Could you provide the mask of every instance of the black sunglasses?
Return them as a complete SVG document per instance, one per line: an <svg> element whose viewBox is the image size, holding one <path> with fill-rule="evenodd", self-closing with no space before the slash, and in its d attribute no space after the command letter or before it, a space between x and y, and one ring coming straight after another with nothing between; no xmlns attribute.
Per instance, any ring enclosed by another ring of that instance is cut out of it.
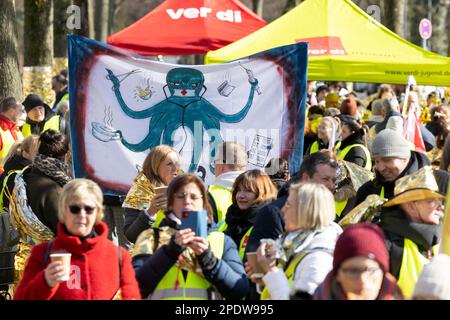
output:
<svg viewBox="0 0 450 320"><path fill-rule="evenodd" d="M96 208L97 207L85 206L73 205L69 205L69 209L72 214L79 214L83 208L87 215L89 215L93 214Z"/></svg>

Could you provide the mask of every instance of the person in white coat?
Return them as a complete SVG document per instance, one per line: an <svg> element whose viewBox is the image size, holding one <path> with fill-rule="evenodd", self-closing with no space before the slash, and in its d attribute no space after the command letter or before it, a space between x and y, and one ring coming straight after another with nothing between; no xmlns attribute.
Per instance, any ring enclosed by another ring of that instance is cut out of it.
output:
<svg viewBox="0 0 450 320"><path fill-rule="evenodd" d="M286 231L275 244L264 243L257 249L257 261L265 273L262 279L265 286L260 299L287 300L291 298L306 299L311 299L316 289L323 281L332 268L334 247L339 236L342 232L342 228L333 221L335 217L335 208L333 195L325 186L311 183L304 183L291 186L288 199L282 210L285 221L285 227Z"/></svg>

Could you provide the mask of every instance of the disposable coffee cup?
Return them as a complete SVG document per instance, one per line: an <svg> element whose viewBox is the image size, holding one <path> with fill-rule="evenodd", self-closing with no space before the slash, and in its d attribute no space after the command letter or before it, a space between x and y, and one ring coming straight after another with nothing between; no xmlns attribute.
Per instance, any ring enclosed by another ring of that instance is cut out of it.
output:
<svg viewBox="0 0 450 320"><path fill-rule="evenodd" d="M251 277L254 278L261 278L264 276L264 272L259 264L257 260L257 253L255 252L248 252L250 253L246 253L247 260L249 263L249 264L254 272Z"/></svg>
<svg viewBox="0 0 450 320"><path fill-rule="evenodd" d="M70 276L71 257L71 253L54 253L50 254L50 256L51 262L60 261L62 265L64 268L64 275L57 280L62 281L68 281Z"/></svg>

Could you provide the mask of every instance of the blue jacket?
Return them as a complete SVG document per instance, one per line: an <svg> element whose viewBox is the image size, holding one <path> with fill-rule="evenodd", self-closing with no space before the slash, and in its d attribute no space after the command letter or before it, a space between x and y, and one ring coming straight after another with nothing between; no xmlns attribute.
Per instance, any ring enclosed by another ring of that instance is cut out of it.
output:
<svg viewBox="0 0 450 320"><path fill-rule="evenodd" d="M247 295L249 288L249 283L241 260L234 242L229 236L225 235L224 246L224 251L221 259L216 258L210 249L207 249L198 259L201 268L205 277L220 293L225 299L241 299ZM173 239L167 244L162 246L155 251L153 255L145 254L135 256L132 260L132 264L135 270L137 280L139 284L142 296L145 297L152 293L160 281L168 271L177 261L179 255L184 249L176 244ZM208 232L214 231L211 227Z"/></svg>

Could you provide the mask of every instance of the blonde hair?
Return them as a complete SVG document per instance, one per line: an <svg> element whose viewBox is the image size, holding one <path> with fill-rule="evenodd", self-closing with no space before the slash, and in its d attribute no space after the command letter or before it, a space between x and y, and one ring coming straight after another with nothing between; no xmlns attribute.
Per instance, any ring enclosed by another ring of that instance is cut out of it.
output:
<svg viewBox="0 0 450 320"><path fill-rule="evenodd" d="M98 184L91 180L87 179L79 178L80 179L75 179L69 182L63 187L61 195L59 201L58 214L58 218L61 223L64 223L65 219L65 213L67 212L67 208L70 202L75 199L81 199L89 194L94 196L94 200L96 207L96 219L95 223L96 225L102 220L103 216L103 193Z"/></svg>
<svg viewBox="0 0 450 320"><path fill-rule="evenodd" d="M32 135L25 137L22 141L18 142L16 142L12 145L7 154L2 160L1 162L1 166L4 167L4 166L8 160L9 160L14 156L22 156L23 152L28 152L28 153L33 149L35 149L37 154L38 145L39 141L39 136L37 135Z"/></svg>
<svg viewBox="0 0 450 320"><path fill-rule="evenodd" d="M158 186L165 185L161 179L158 174L158 169L169 153L174 152L179 159L179 154L176 149L170 146L166 145L159 145L151 149L151 150L144 161L142 170L146 177L147 177L151 184Z"/></svg>
<svg viewBox="0 0 450 320"><path fill-rule="evenodd" d="M289 192L290 195L294 196L294 205L296 205L297 219L297 227L305 229L321 229L327 226L334 221L336 215L334 198L331 192L323 184L307 183L299 183L291 186Z"/></svg>

